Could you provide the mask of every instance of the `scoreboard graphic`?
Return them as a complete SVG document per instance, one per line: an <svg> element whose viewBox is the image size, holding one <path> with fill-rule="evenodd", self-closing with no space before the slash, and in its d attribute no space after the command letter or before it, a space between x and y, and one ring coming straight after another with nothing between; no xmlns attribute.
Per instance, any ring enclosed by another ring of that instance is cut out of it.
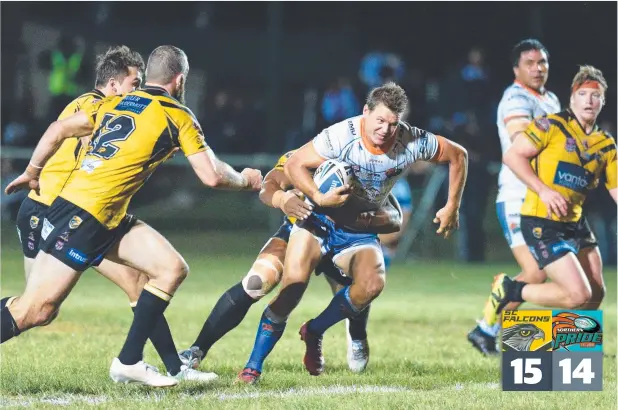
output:
<svg viewBox="0 0 618 410"><path fill-rule="evenodd" d="M545 310L518 310L516 311L503 311L502 318L501 349L502 353L502 391L601 391L603 376L603 311Z"/></svg>

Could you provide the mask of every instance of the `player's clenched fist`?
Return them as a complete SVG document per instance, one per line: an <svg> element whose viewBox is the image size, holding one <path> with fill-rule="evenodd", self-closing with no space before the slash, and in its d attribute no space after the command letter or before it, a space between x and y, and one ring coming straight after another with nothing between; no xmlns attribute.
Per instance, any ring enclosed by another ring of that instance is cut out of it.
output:
<svg viewBox="0 0 618 410"><path fill-rule="evenodd" d="M258 191L261 189L263 177L261 171L256 169L246 168L240 173L245 177L247 181L247 188L251 190Z"/></svg>

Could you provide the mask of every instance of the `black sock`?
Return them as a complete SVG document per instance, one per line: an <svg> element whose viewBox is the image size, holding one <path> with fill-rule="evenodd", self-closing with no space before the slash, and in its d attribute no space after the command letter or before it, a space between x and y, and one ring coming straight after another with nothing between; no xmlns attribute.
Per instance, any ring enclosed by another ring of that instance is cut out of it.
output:
<svg viewBox="0 0 618 410"><path fill-rule="evenodd" d="M133 365L142 360L143 356L143 350L146 342L163 314L169 303L170 296L158 289L146 284L141 293L134 311L134 319L125 342L118 357L121 363L128 365Z"/></svg>
<svg viewBox="0 0 618 410"><path fill-rule="evenodd" d="M239 282L223 294L218 301L203 326L193 346L198 346L200 350L205 353L220 339L231 330L238 326L245 316L252 305L257 302L246 293L241 282Z"/></svg>
<svg viewBox="0 0 618 410"><path fill-rule="evenodd" d="M352 340L363 340L367 339L367 327L370 305L369 304L358 316L349 319L349 333Z"/></svg>
<svg viewBox="0 0 618 410"><path fill-rule="evenodd" d="M513 280L509 285L507 291L507 298L509 302L524 302L522 295L523 287L528 283Z"/></svg>
<svg viewBox="0 0 618 410"><path fill-rule="evenodd" d="M174 376L180 372L182 364L178 355L168 323L164 315L162 315L149 337L155 349L161 358L168 372ZM135 306L131 308L135 313Z"/></svg>
<svg viewBox="0 0 618 410"><path fill-rule="evenodd" d="M4 309L5 308L8 301L12 298L14 297L10 296L8 297L7 297L0 299L0 309Z"/></svg>
<svg viewBox="0 0 618 410"><path fill-rule="evenodd" d="M0 344L5 342L16 336L17 336L21 333L13 317L8 308L2 308L0 312Z"/></svg>

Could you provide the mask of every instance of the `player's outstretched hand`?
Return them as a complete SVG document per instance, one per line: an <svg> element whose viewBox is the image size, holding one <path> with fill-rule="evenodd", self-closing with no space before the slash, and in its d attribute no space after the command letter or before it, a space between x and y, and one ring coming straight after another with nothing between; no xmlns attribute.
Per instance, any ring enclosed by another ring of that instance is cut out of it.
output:
<svg viewBox="0 0 618 410"><path fill-rule="evenodd" d="M6 186L5 193L9 195L24 189L34 189L38 195L39 191L39 183L38 178L28 174L29 173L24 172L14 180Z"/></svg>
<svg viewBox="0 0 618 410"><path fill-rule="evenodd" d="M436 234L440 235L443 234L445 239L448 239L453 231L459 228L459 207L448 205L438 211L433 221L435 223L439 223L439 227Z"/></svg>
<svg viewBox="0 0 618 410"><path fill-rule="evenodd" d="M293 190L286 191L280 200L279 207L286 215L297 218L301 220L304 220L310 216L313 206L301 199L302 193L295 189L291 189Z"/></svg>
<svg viewBox="0 0 618 410"><path fill-rule="evenodd" d="M568 205L569 201L564 196L557 192L549 188L545 188L539 192L539 196L541 200L546 206L548 210L548 218L552 218L552 213L560 217L567 216L568 212Z"/></svg>
<svg viewBox="0 0 618 410"><path fill-rule="evenodd" d="M351 188L349 184L347 184L340 187L331 190L324 194L320 194L316 199L316 203L321 207L328 207L337 208L342 206L346 203L350 196Z"/></svg>
<svg viewBox="0 0 618 410"><path fill-rule="evenodd" d="M248 180L248 189L255 191L259 191L261 189L263 177L261 171L256 169L246 168L240 173Z"/></svg>

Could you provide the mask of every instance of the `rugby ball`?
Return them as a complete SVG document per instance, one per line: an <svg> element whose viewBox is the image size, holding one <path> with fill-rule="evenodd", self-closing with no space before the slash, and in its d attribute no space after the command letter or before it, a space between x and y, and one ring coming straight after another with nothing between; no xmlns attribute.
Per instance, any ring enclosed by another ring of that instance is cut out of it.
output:
<svg viewBox="0 0 618 410"><path fill-rule="evenodd" d="M313 178L318 188L321 193L326 193L331 190L342 186L351 183L353 176L351 165L338 160L330 159L320 165L315 172Z"/></svg>

